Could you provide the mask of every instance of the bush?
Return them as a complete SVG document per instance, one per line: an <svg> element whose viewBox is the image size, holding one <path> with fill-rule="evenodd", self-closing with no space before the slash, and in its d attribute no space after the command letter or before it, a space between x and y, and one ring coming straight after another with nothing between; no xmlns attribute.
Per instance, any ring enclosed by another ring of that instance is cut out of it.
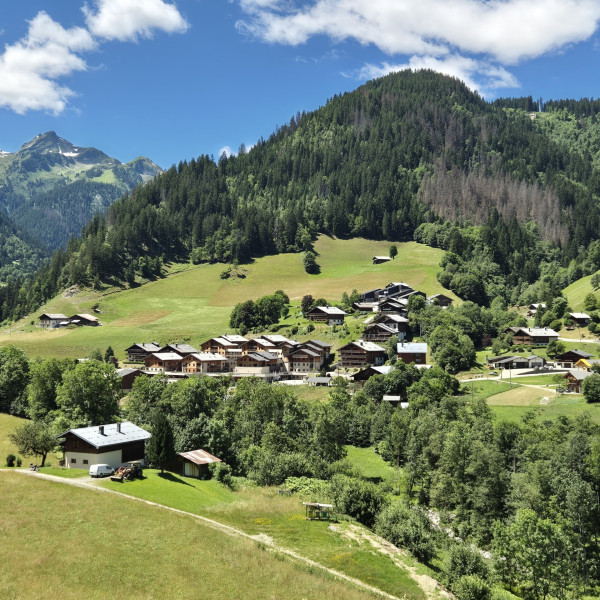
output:
<svg viewBox="0 0 600 600"><path fill-rule="evenodd" d="M395 502L382 510L377 517L375 531L381 536L396 546L407 548L421 562L429 562L436 552L433 542L431 524L426 514L416 506L412 506L399 502Z"/></svg>
<svg viewBox="0 0 600 600"><path fill-rule="evenodd" d="M17 457L16 461L16 465L17 467L21 467L22 465L22 459L21 457Z"/></svg>
<svg viewBox="0 0 600 600"><path fill-rule="evenodd" d="M233 486L232 469L228 464L224 462L218 463L211 463L210 467L209 467L212 473L216 480L226 486L231 488Z"/></svg>
<svg viewBox="0 0 600 600"><path fill-rule="evenodd" d="M6 456L6 466L9 467L13 467L15 466L16 456L13 454L11 453Z"/></svg>
<svg viewBox="0 0 600 600"><path fill-rule="evenodd" d="M354 518L361 523L369 527L372 527L379 512L385 505L385 501L383 495L380 490L375 484L341 475L337 475L332 478L331 487L331 492L334 503L338 510Z"/></svg>
<svg viewBox="0 0 600 600"><path fill-rule="evenodd" d="M476 575L464 575L454 585L452 589L454 593L459 600L490 600L491 596L491 588L486 582Z"/></svg>
<svg viewBox="0 0 600 600"><path fill-rule="evenodd" d="M488 579L489 575L488 567L480 553L463 543L455 543L450 549L443 568L450 585L454 590L454 586L463 576L470 575L474 575L483 580Z"/></svg>

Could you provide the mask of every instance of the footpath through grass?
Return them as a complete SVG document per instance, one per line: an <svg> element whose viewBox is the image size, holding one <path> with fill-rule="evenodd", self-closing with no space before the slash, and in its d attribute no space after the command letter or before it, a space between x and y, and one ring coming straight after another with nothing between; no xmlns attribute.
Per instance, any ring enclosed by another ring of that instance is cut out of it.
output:
<svg viewBox="0 0 600 600"><path fill-rule="evenodd" d="M424 600L426 596L406 571L400 569L386 556L373 552L369 545L350 540L329 527L330 522L306 521L301 498L278 495L276 488L249 487L233 492L213 480L200 481L169 474L161 476L157 470L147 469L143 472L147 478L121 484L106 480L99 485L121 492L214 519L219 522L235 527L250 535L267 536L283 547L289 548L328 567L336 569L399 597L405 595L407 599ZM312 501L324 501L313 497Z"/></svg>
<svg viewBox="0 0 600 600"><path fill-rule="evenodd" d="M0 528L2 542L0 546L0 598L7 600L42 598L46 600L110 600L114 599L141 600L168 598L175 600L278 599L328 598L333 599L365 600L374 596L316 570L307 568L263 549L254 542L229 536L184 516L108 494L103 494L8 472L0 472Z"/></svg>

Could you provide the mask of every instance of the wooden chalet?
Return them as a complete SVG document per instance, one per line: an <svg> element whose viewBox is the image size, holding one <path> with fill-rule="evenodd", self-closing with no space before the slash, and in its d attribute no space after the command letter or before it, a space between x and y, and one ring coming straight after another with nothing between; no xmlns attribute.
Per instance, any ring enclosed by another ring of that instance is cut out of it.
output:
<svg viewBox="0 0 600 600"><path fill-rule="evenodd" d="M369 366L359 371L352 376L353 381L357 382L361 382L362 384L373 376L376 375L387 375L391 371L393 367L389 365L383 365L379 366Z"/></svg>
<svg viewBox="0 0 600 600"><path fill-rule="evenodd" d="M377 315L373 320L372 323L379 323L387 326L396 331L399 335L400 339L404 338L408 332L409 326L408 318L397 314L390 314L385 313Z"/></svg>
<svg viewBox="0 0 600 600"><path fill-rule="evenodd" d="M428 297L427 300L428 304L438 305L443 308L446 308L452 304L453 299L443 294L435 294Z"/></svg>
<svg viewBox="0 0 600 600"><path fill-rule="evenodd" d="M251 352L244 355L239 358L233 372L233 378L236 380L243 377L257 377L268 381L272 381L280 378L280 372L281 368L279 358L274 354L267 352Z"/></svg>
<svg viewBox="0 0 600 600"><path fill-rule="evenodd" d="M158 351L161 353L173 353L177 354L181 357L196 353L199 351L192 346L188 344L167 344Z"/></svg>
<svg viewBox="0 0 600 600"><path fill-rule="evenodd" d="M117 369L116 371L121 380L121 388L124 390L131 390L133 386L133 382L140 376L146 376L142 370L134 368L123 368L121 369Z"/></svg>
<svg viewBox="0 0 600 600"><path fill-rule="evenodd" d="M143 362L148 355L154 353L162 351L159 345L155 342L151 343L138 343L134 344L126 349L127 356L129 362Z"/></svg>
<svg viewBox="0 0 600 600"><path fill-rule="evenodd" d="M327 322L329 326L336 325L341 325L344 323L344 319L347 313L341 309L336 307L324 306L312 308L306 315L309 320L317 322Z"/></svg>
<svg viewBox="0 0 600 600"><path fill-rule="evenodd" d="M527 313L529 317L534 317L539 309L544 310L545 310L547 306L545 303L534 303L529 305L528 309L528 313Z"/></svg>
<svg viewBox="0 0 600 600"><path fill-rule="evenodd" d="M262 351L265 352L273 352L277 349L275 344L267 339L261 338L255 338L246 341L241 347L242 349L242 355L252 352Z"/></svg>
<svg viewBox="0 0 600 600"><path fill-rule="evenodd" d="M426 358L428 347L427 343L415 342L405 343L407 342L401 342L397 344L397 359L407 364L414 363L418 365L422 365L426 364Z"/></svg>
<svg viewBox="0 0 600 600"><path fill-rule="evenodd" d="M215 338L212 338L201 344L201 348L202 352L208 352L216 354L219 354L229 360L231 366L235 366L236 362L242 355L242 349L240 345L227 339L223 336Z"/></svg>
<svg viewBox="0 0 600 600"><path fill-rule="evenodd" d="M376 265L388 262L392 259L388 256L374 256L372 260L372 265Z"/></svg>
<svg viewBox="0 0 600 600"><path fill-rule="evenodd" d="M544 358L534 355L525 356L513 355L508 356L503 356L488 358L488 364L495 368L510 369L524 369L541 368L546 364L546 360Z"/></svg>
<svg viewBox="0 0 600 600"><path fill-rule="evenodd" d="M585 370L573 369L568 371L565 376L567 380L567 387L570 392L578 393L582 393L582 386L585 379L593 374L592 372Z"/></svg>
<svg viewBox="0 0 600 600"><path fill-rule="evenodd" d="M366 291L359 294L358 301L366 303L376 302L379 298L379 294L383 291L382 288L378 288Z"/></svg>
<svg viewBox="0 0 600 600"><path fill-rule="evenodd" d="M574 367L579 360L584 359L588 359L592 357L592 354L581 350L576 349L572 350L569 350L560 354L555 357L555 363L561 367L569 369Z"/></svg>
<svg viewBox="0 0 600 600"><path fill-rule="evenodd" d="M600 359L583 358L574 363L574 368L579 369L584 369L590 371L600 368Z"/></svg>
<svg viewBox="0 0 600 600"><path fill-rule="evenodd" d="M377 304L375 311L379 314L385 314L403 316L407 316L407 301L402 299L389 298L383 300Z"/></svg>
<svg viewBox="0 0 600 600"><path fill-rule="evenodd" d="M288 372L305 373L312 372L316 372L320 370L322 363L322 359L321 354L314 350L305 347L293 351L287 356L286 360L288 367Z"/></svg>
<svg viewBox="0 0 600 600"><path fill-rule="evenodd" d="M153 353L146 357L145 361L145 370L157 372L182 372L182 356L173 352L159 352L157 353Z"/></svg>
<svg viewBox="0 0 600 600"><path fill-rule="evenodd" d="M77 314L69 317L69 324L72 324L80 326L99 326L99 319L93 315L87 314Z"/></svg>
<svg viewBox="0 0 600 600"><path fill-rule="evenodd" d="M591 321L591 316L585 313L573 312L567 313L573 322L577 327L584 327L588 325Z"/></svg>
<svg viewBox="0 0 600 600"><path fill-rule="evenodd" d="M385 286L385 287L380 293L378 299L388 298L395 297L406 294L414 290L412 287L406 283L402 282L391 282Z"/></svg>
<svg viewBox="0 0 600 600"><path fill-rule="evenodd" d="M543 346L547 345L552 341L558 339L559 334L550 328L509 327L506 331L512 334L512 340L514 345L522 345Z"/></svg>
<svg viewBox="0 0 600 600"><path fill-rule="evenodd" d="M387 358L387 354L384 348L374 343L361 340L349 343L339 349L340 360L338 365L344 368L361 368L370 365L378 366L383 364Z"/></svg>
<svg viewBox="0 0 600 600"><path fill-rule="evenodd" d="M61 434L55 438L61 440L60 445L63 451L64 466L68 468L88 469L90 464L107 464L116 469L127 462L144 460L146 440L150 438L152 434L129 422L109 424L72 429Z"/></svg>
<svg viewBox="0 0 600 600"><path fill-rule="evenodd" d="M181 369L184 373L207 374L225 374L228 370L228 362L226 358L216 353L195 353L186 356L181 359Z"/></svg>
<svg viewBox="0 0 600 600"><path fill-rule="evenodd" d="M387 325L380 323L371 323L365 327L362 334L362 338L366 341L375 342L386 342L392 337L398 337L398 332Z"/></svg>
<svg viewBox="0 0 600 600"><path fill-rule="evenodd" d="M180 474L187 477L205 479L210 477L209 465L215 463L222 462L222 460L202 449L178 453L180 469Z"/></svg>
<svg viewBox="0 0 600 600"><path fill-rule="evenodd" d="M40 316L38 322L38 327L45 329L50 329L57 328L68 325L69 321L68 317L60 313L45 313Z"/></svg>

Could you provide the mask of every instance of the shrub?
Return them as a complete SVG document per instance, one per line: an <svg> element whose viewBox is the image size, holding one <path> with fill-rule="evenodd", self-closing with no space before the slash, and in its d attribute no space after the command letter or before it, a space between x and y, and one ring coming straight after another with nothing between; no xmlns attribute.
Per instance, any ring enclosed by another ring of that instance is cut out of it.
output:
<svg viewBox="0 0 600 600"><path fill-rule="evenodd" d="M464 575L454 585L452 589L454 593L459 600L490 600L491 596L491 588L486 582L476 575Z"/></svg>
<svg viewBox="0 0 600 600"><path fill-rule="evenodd" d="M13 454L11 453L6 456L6 466L9 467L13 467L15 466L16 456Z"/></svg>
<svg viewBox="0 0 600 600"><path fill-rule="evenodd" d="M332 478L331 487L331 492L334 503L338 510L354 518L361 523L371 528L375 522L376 516L383 507L385 503L384 497L380 490L375 484L341 475L337 475Z"/></svg>
<svg viewBox="0 0 600 600"><path fill-rule="evenodd" d="M412 506L399 502L395 502L382 510L377 517L375 531L396 546L407 548L419 561L429 562L433 556L435 552L432 536L431 524L426 514L416 506Z"/></svg>
<svg viewBox="0 0 600 600"><path fill-rule="evenodd" d="M17 467L21 467L22 465L22 459L21 457L17 457L16 461L16 465Z"/></svg>
<svg viewBox="0 0 600 600"><path fill-rule="evenodd" d="M226 486L231 488L233 485L232 471L231 466L224 462L218 463L211 463L210 467L209 467L212 473L216 480Z"/></svg>
<svg viewBox="0 0 600 600"><path fill-rule="evenodd" d="M450 549L443 568L452 589L454 589L454 585L465 575L474 575L485 581L489 576L489 570L480 553L463 543L455 543Z"/></svg>

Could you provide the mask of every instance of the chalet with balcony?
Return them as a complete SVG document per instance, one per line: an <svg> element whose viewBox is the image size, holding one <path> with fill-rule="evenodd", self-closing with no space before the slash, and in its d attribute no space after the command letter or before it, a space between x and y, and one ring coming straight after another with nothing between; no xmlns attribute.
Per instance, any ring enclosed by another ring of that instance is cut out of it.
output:
<svg viewBox="0 0 600 600"><path fill-rule="evenodd" d="M280 376L280 362L277 356L268 352L251 352L240 357L233 372L234 381L244 377L257 377L269 381L279 380Z"/></svg>
<svg viewBox="0 0 600 600"><path fill-rule="evenodd" d="M39 316L38 327L45 329L51 329L60 327L68 325L69 321L68 317L60 313L45 313Z"/></svg>
<svg viewBox="0 0 600 600"><path fill-rule="evenodd" d="M317 322L327 322L329 326L337 325L341 325L344 323L344 319L347 313L341 309L336 307L324 306L312 308L306 315L309 320Z"/></svg>
<svg viewBox="0 0 600 600"><path fill-rule="evenodd" d="M585 379L594 374L591 372L586 370L576 369L572 369L566 373L565 377L567 381L567 387L570 392L578 393L582 393L582 386Z"/></svg>
<svg viewBox="0 0 600 600"><path fill-rule="evenodd" d="M589 360L593 355L583 350L573 349L575 350L569 350L560 354L555 357L555 363L559 366L563 368L570 369L574 367L580 360L584 359Z"/></svg>
<svg viewBox="0 0 600 600"><path fill-rule="evenodd" d="M183 357L181 361L181 369L183 373L204 374L224 374L228 372L228 362L226 358L218 354L212 353L195 353Z"/></svg>
<svg viewBox="0 0 600 600"><path fill-rule="evenodd" d="M398 337L398 332L392 328L384 324L378 323L372 323L365 327L362 334L362 338L366 341L375 342L375 343L382 342L380 343L386 342L392 337Z"/></svg>
<svg viewBox="0 0 600 600"><path fill-rule="evenodd" d="M157 353L153 353L146 357L145 361L145 370L155 372L182 372L182 356L174 352L159 352Z"/></svg>
<svg viewBox="0 0 600 600"><path fill-rule="evenodd" d="M548 328L511 327L506 331L512 334L512 340L514 345L522 345L543 346L547 345L552 341L558 339L559 334L553 330Z"/></svg>
<svg viewBox="0 0 600 600"><path fill-rule="evenodd" d="M568 315L577 327L584 327L588 325L591 321L591 316L585 313L576 312L572 312L568 314Z"/></svg>
<svg viewBox="0 0 600 600"><path fill-rule="evenodd" d="M255 338L246 341L241 345L242 351L242 355L247 354L250 352L273 352L277 349L275 344L267 339L261 338Z"/></svg>
<svg viewBox="0 0 600 600"><path fill-rule="evenodd" d="M393 368L393 366L387 365L382 365L380 366L369 366L359 371L352 376L353 381L359 382L363 385L369 378L375 375L387 375Z"/></svg>
<svg viewBox="0 0 600 600"><path fill-rule="evenodd" d="M293 373L303 373L316 372L320 370L322 363L322 356L318 351L312 350L307 347L303 347L303 348L295 350L288 355L286 360L288 368L288 372Z"/></svg>
<svg viewBox="0 0 600 600"><path fill-rule="evenodd" d="M358 340L345 345L339 349L340 360L339 365L344 368L362 368L368 365L373 365L378 366L383 364L387 358L387 354L384 348L372 342L362 340Z"/></svg>
<svg viewBox="0 0 600 600"><path fill-rule="evenodd" d="M129 362L143 362L148 355L154 353L161 351L161 347L155 342L150 343L138 343L134 344L126 349L127 356Z"/></svg>
<svg viewBox="0 0 600 600"><path fill-rule="evenodd" d="M142 370L133 368L123 368L121 369L117 369L116 371L121 380L121 388L126 391L132 389L135 379L141 376L145 376L145 374Z"/></svg>
<svg viewBox="0 0 600 600"><path fill-rule="evenodd" d="M530 317L535 317L536 314L538 310L546 310L547 306L545 303L534 303L529 305L527 315Z"/></svg>
<svg viewBox="0 0 600 600"><path fill-rule="evenodd" d="M415 363L417 365L422 365L426 364L426 358L428 347L427 343L415 342L406 343L406 342L397 343L397 359L407 364Z"/></svg>
<svg viewBox="0 0 600 600"><path fill-rule="evenodd" d="M487 363L495 368L508 369L526 369L541 368L546 364L546 360L543 358L532 354L528 356L511 355L507 355L489 358Z"/></svg>
<svg viewBox="0 0 600 600"><path fill-rule="evenodd" d="M79 326L98 326L99 322L98 318L92 315L88 314L77 314L69 317L69 324L73 324Z"/></svg>
<svg viewBox="0 0 600 600"><path fill-rule="evenodd" d="M152 437L150 433L129 422L123 422L110 424L71 429L57 436L62 447L65 467L70 468L89 469L89 465L101 463L109 465L115 469L131 461L143 461L145 454L145 442Z"/></svg>
<svg viewBox="0 0 600 600"><path fill-rule="evenodd" d="M192 346L188 344L168 344L159 350L160 353L173 353L177 354L181 357L196 353L199 351Z"/></svg>
<svg viewBox="0 0 600 600"><path fill-rule="evenodd" d="M382 301L377 304L375 311L379 314L393 314L401 316L407 316L407 300L401 299L390 298Z"/></svg>

